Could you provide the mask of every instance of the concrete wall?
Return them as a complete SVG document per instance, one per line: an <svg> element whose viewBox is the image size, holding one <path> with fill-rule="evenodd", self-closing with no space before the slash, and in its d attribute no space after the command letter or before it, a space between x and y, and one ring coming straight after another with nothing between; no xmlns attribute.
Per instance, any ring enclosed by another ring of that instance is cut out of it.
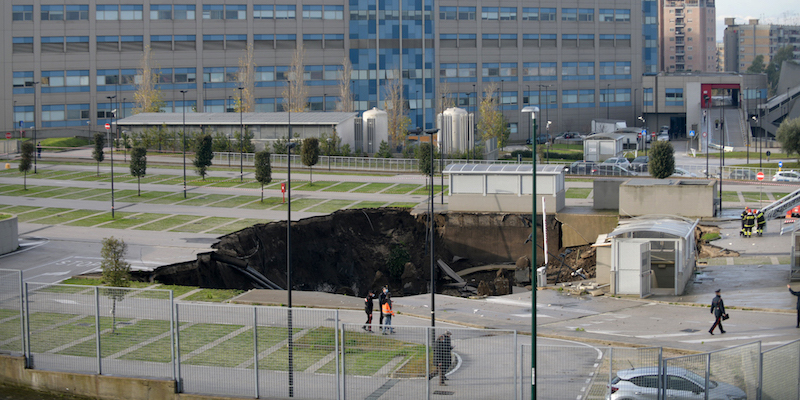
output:
<svg viewBox="0 0 800 400"><path fill-rule="evenodd" d="M502 194L458 194L449 196L449 201L448 210L459 212L479 212L492 213L496 212L505 213L530 213L532 208L532 200L530 195ZM565 207L565 191L563 190L554 196L550 195L537 195L537 213L542 213L541 197L545 198L547 213L555 213Z"/></svg>
<svg viewBox="0 0 800 400"><path fill-rule="evenodd" d="M562 238L562 247L569 247L578 246L595 243L597 239L598 235L612 232L618 226L619 216L614 212L592 213L593 214L579 213L561 212L556 215L556 219L561 222ZM573 207L566 210L573 210Z"/></svg>
<svg viewBox="0 0 800 400"><path fill-rule="evenodd" d="M614 179L607 178L603 179L595 179L593 182L593 208L601 210L615 210L619 209L619 188L622 183L626 181L625 179Z"/></svg>
<svg viewBox="0 0 800 400"><path fill-rule="evenodd" d="M715 213L714 201L716 190L716 181L697 180L679 180L675 179L657 180L632 179L620 185L619 200L619 216L639 216L651 214L660 214L675 215L687 217L713 217Z"/></svg>
<svg viewBox="0 0 800 400"><path fill-rule="evenodd" d="M0 254L3 254L11 252L15 250L19 247L18 236L18 221L16 216L11 216L13 217L0 220Z"/></svg>

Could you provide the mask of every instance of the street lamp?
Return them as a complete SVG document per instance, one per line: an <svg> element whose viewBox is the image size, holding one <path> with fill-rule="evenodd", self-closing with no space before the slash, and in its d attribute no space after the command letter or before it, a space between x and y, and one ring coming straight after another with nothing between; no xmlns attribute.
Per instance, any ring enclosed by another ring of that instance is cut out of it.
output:
<svg viewBox="0 0 800 400"><path fill-rule="evenodd" d="M647 138L647 134L645 130L645 126L646 122L642 115L637 118L637 119L642 122L642 128L643 128L640 132L641 139L642 141L642 146L644 150L646 148Z"/></svg>
<svg viewBox="0 0 800 400"><path fill-rule="evenodd" d="M444 173L443 175L444 164L443 151L445 147L444 142L446 138L440 134L437 137L440 144L440 164L441 186L441 204L444 205ZM443 132L444 125L444 121L445 95L442 95L441 109L442 111L442 126L439 128L443 128L440 132ZM450 146L449 142L447 147L451 147Z"/></svg>
<svg viewBox="0 0 800 400"><path fill-rule="evenodd" d="M183 130L182 134L183 148L183 189L184 199L188 198L187 197L186 170L186 141L185 130L186 126L185 119L185 109L186 111L185 95L188 90L179 90L182 94L183 100L182 104L183 116Z"/></svg>
<svg viewBox="0 0 800 400"><path fill-rule="evenodd" d="M539 107L529 105L522 108L521 113L531 113L529 121L529 133L531 133L531 136L535 138L538 137L538 133L534 132L535 126L534 122L535 120L535 113L539 111ZM535 157L535 153L532 153L532 157L536 158ZM532 139L531 144L536 140Z"/></svg>
<svg viewBox="0 0 800 400"><path fill-rule="evenodd" d="M471 127L472 131L472 140L474 141L475 132L476 128L477 120L477 112L478 108L477 95L476 86L477 85L473 84L473 92L475 96L474 102L473 117L473 123ZM469 134L469 129L467 132L467 163L469 163L470 155L472 151L471 147L471 142Z"/></svg>
<svg viewBox="0 0 800 400"><path fill-rule="evenodd" d="M288 162L287 193L288 198L287 205L287 270L286 274L287 300L288 308L287 312L288 338L288 375L289 397L293 397L294 391L293 356L293 336L292 305L292 278L291 247L291 162ZM289 159L291 161L291 151L297 144L297 142L290 142L286 145Z"/></svg>
<svg viewBox="0 0 800 400"><path fill-rule="evenodd" d="M33 126L31 127L33 132L33 140L35 144L37 143L36 120L37 116L36 114L37 104L36 85L40 83L38 80L34 82L27 82L26 85L33 86L34 93L33 116ZM34 159L34 173L37 173L37 162L38 154Z"/></svg>
<svg viewBox="0 0 800 400"><path fill-rule="evenodd" d="M523 96L528 100L526 102L527 106L530 106L530 85L526 84L527 92L527 96ZM529 122L529 142L533 143L534 137L532 130L532 127L530 121Z"/></svg>
<svg viewBox="0 0 800 400"><path fill-rule="evenodd" d="M328 147L327 149L328 155L328 166L329 172L331 169L331 156L332 138L328 137L326 139Z"/></svg>
<svg viewBox="0 0 800 400"><path fill-rule="evenodd" d="M549 120L549 109L550 101L549 92L547 89L545 92L546 100L547 104L546 102L545 110L546 114L545 118L548 122ZM541 107L542 106L541 101L541 94L542 88L548 89L553 85L546 85L540 84L538 85L539 91L538 95L539 99L539 107ZM549 143L549 129L547 132L547 139ZM537 154L535 152L535 150L533 154Z"/></svg>
<svg viewBox="0 0 800 400"><path fill-rule="evenodd" d="M610 107L609 96L610 88L610 84L611 83L607 84L606 98L607 110L607 119L611 118L610 117Z"/></svg>
<svg viewBox="0 0 800 400"><path fill-rule="evenodd" d="M114 164L113 159L113 152L114 146L113 141L110 141L110 152L111 174L111 205L112 219L114 219L114 175L113 168ZM112 96L105 97L109 100L109 106L111 114L111 124L109 124L109 128L108 132L110 132L114 121L114 113L112 100L116 98L116 94Z"/></svg>
<svg viewBox="0 0 800 400"><path fill-rule="evenodd" d="M240 182L244 181L243 180L243 158L244 136L245 136L244 129L242 112L243 110L243 93L244 87L239 87L237 88L240 92L239 106L240 114L240 173Z"/></svg>

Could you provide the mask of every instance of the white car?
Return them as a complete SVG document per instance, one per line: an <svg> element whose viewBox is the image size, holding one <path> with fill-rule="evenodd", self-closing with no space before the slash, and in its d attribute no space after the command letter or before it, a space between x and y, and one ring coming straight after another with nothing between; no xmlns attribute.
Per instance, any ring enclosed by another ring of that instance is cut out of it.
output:
<svg viewBox="0 0 800 400"><path fill-rule="evenodd" d="M656 139L658 141L669 141L669 135L664 133L662 133L658 135Z"/></svg>
<svg viewBox="0 0 800 400"><path fill-rule="evenodd" d="M793 171L779 171L773 176L772 181L789 182L800 182L800 173Z"/></svg>
<svg viewBox="0 0 800 400"><path fill-rule="evenodd" d="M674 177L695 178L697 177L697 175L686 170L681 168L680 168L675 167L674 170L673 174L670 176Z"/></svg>
<svg viewBox="0 0 800 400"><path fill-rule="evenodd" d="M614 164L619 166L627 170L631 170L631 164L629 160L627 158L623 157L613 157L605 160L604 160L602 164Z"/></svg>
<svg viewBox="0 0 800 400"><path fill-rule="evenodd" d="M677 367L669 367L662 371L659 367L641 367L618 371L616 376L612 379L606 400L643 400L660 398L659 394L661 385L666 383L665 393L668 399L685 400L695 399L734 400L747 400L747 395L743 390L734 385L709 379L707 384L708 390L706 394L706 378L686 369Z"/></svg>

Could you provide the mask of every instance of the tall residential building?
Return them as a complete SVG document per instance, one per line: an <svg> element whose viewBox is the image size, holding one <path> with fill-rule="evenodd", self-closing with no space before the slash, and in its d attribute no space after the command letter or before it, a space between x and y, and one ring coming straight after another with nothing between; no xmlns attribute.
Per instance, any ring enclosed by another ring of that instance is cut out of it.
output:
<svg viewBox="0 0 800 400"><path fill-rule="evenodd" d="M512 133L511 141L523 141L530 136L530 120L518 110L527 105L538 105L541 111L537 118L552 120L551 134L566 130L588 131L591 119L610 117L634 122L642 104L641 75L658 73L658 5L655 0L542 1L531 3L505 0L489 3L472 0L163 0L154 2L138 0L9 0L0 4L3 60L0 73L0 126L7 130L32 127L65 130L95 130L111 120L111 110L117 109L116 118L132 114L137 71L145 46L149 46L159 70L159 88L165 97L165 112L224 112L234 109L239 61L248 45L255 47L255 112L282 110L283 92L295 49L304 48L304 76L309 89L308 102L311 110L333 110L339 95L339 77L343 58L353 65L350 83L355 108L361 111L384 106L387 79L400 71L412 126L433 127L442 94L470 112L476 112L478 100L486 85L495 84ZM685 7L684 30L701 23L698 18L713 18L713 2L705 1L703 7ZM699 69L690 57L686 69ZM690 42L685 54L694 54Z"/></svg>
<svg viewBox="0 0 800 400"><path fill-rule="evenodd" d="M722 42L717 42L716 44L717 56L717 67L716 71L719 72L724 72L725 70L725 50L724 43Z"/></svg>
<svg viewBox="0 0 800 400"><path fill-rule="evenodd" d="M727 71L736 72L745 72L759 54L764 57L764 65L768 64L777 51L786 46L794 46L794 59L800 59L800 26L792 25L759 24L759 19L750 19L747 24L737 25L734 18L725 18L726 27L724 33L725 59L725 66Z"/></svg>
<svg viewBox="0 0 800 400"><path fill-rule="evenodd" d="M659 26L660 34L660 58L661 70L665 72L695 71L706 72L716 72L717 64L716 57L715 0L660 0L661 13Z"/></svg>

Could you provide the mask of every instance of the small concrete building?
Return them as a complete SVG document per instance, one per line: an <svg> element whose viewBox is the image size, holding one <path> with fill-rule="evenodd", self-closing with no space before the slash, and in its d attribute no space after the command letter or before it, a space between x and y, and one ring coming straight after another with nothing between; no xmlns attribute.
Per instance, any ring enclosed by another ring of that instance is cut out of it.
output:
<svg viewBox="0 0 800 400"><path fill-rule="evenodd" d="M623 151L623 145L624 135L613 133L599 133L590 135L585 138L583 143L584 147L584 161L602 162L609 158L621 156Z"/></svg>
<svg viewBox="0 0 800 400"><path fill-rule="evenodd" d="M673 215L694 218L715 216L718 198L716 189L717 181L713 180L681 179L656 179L632 178L621 184L619 188L619 210L620 216L641 216L653 214Z"/></svg>
<svg viewBox="0 0 800 400"><path fill-rule="evenodd" d="M505 212L514 213L530 213L532 209L532 166L528 164L449 164L443 172L448 175L450 190L448 210L453 211ZM563 167L558 165L537 165L537 195L545 198L547 213L555 213L565 207L565 179ZM536 206L538 214L542 212L541 200L537 196Z"/></svg>
<svg viewBox="0 0 800 400"><path fill-rule="evenodd" d="M699 221L675 216L652 215L636 218L621 220L617 228L606 236L611 244L610 252L598 252L597 271L598 283L601 276L609 278L612 294L629 294L645 297L654 294L682 295L687 285L691 280L696 263L695 229ZM610 266L610 271L601 271L603 265ZM611 259L600 259L610 256ZM596 247L602 246L599 242Z"/></svg>

